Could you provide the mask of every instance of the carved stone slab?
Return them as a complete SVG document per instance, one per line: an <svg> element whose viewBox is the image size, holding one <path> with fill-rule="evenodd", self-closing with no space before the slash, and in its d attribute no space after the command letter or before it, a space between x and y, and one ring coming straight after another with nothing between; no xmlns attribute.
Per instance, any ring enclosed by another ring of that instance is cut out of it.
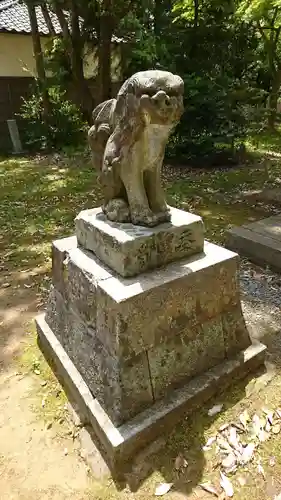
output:
<svg viewBox="0 0 281 500"><path fill-rule="evenodd" d="M79 245L91 251L102 261L112 269L124 277L134 276L151 269L157 268L171 262L203 252L204 240L204 227L201 217L175 208L170 208L171 218L170 222L163 223L154 228L136 226L130 223L117 223L108 221L101 208L82 211L75 220L76 228L76 234Z"/></svg>

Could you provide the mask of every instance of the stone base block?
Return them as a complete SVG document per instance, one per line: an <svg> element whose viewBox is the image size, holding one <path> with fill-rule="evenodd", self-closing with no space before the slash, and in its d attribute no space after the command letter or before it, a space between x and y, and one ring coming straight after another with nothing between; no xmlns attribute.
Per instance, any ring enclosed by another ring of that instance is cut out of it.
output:
<svg viewBox="0 0 281 500"><path fill-rule="evenodd" d="M253 262L262 266L269 266L278 272L281 270L281 215L277 215L239 227L234 227L228 232L227 243L228 248L230 248L249 258Z"/></svg>
<svg viewBox="0 0 281 500"><path fill-rule="evenodd" d="M202 252L204 244L204 229L201 217L170 207L171 215L171 222L161 224L154 228L147 228L127 223L121 224L108 221L100 208L82 211L75 219L76 233L79 245L91 251L103 262L116 272L125 277L137 275L148 270L163 266L168 263Z"/></svg>
<svg viewBox="0 0 281 500"><path fill-rule="evenodd" d="M116 470L132 457L140 450L173 427L179 419L198 408L218 391L223 389L238 379L244 376L251 370L255 369L264 362L265 346L259 343L250 346L234 356L199 376L194 378L181 388L171 392L169 396L157 401L149 408L127 422L120 426L114 425L108 414L93 395L81 374L74 365L58 339L46 322L43 314L36 319L39 345L41 349L63 385L69 398L79 413L82 421L86 423L91 429L91 434L111 469Z"/></svg>
<svg viewBox="0 0 281 500"><path fill-rule="evenodd" d="M122 278L106 268L93 254L78 247L76 240L67 238L63 246L63 240L53 243L53 288L50 294L47 308L46 321L95 396L115 425L121 425L152 405L156 401L170 394L173 390L182 386L190 379L204 372L236 354L250 345L250 341L241 310L237 277L237 255L224 248L205 242L204 253L133 278Z"/></svg>

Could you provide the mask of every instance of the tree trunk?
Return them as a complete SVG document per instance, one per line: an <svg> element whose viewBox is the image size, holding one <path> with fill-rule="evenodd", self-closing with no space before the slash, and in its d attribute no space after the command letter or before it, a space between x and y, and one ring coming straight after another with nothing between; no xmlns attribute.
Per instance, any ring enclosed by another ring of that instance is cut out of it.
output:
<svg viewBox="0 0 281 500"><path fill-rule="evenodd" d="M280 70L275 72L272 78L272 84L271 89L268 100L269 115L268 118L268 128L272 130L275 130L277 111L277 107L280 88L281 82L281 72Z"/></svg>
<svg viewBox="0 0 281 500"><path fill-rule="evenodd" d="M69 44L70 46L70 33L68 28L68 24L65 17L64 13L60 5L56 2L55 1L53 5L55 13L59 21L62 31L63 38L67 46Z"/></svg>
<svg viewBox="0 0 281 500"><path fill-rule="evenodd" d="M55 38L56 34L48 9L46 2L41 5L41 9L47 26L50 34L53 38L54 36Z"/></svg>
<svg viewBox="0 0 281 500"><path fill-rule="evenodd" d="M161 34L161 22L164 9L162 0L155 0L154 5L154 33L156 37L160 36Z"/></svg>
<svg viewBox="0 0 281 500"><path fill-rule="evenodd" d="M98 45L98 74L99 94L100 102L111 98L111 48L113 29L113 23L111 7L111 0L104 0L104 10L100 16L99 44Z"/></svg>
<svg viewBox="0 0 281 500"><path fill-rule="evenodd" d="M31 28L33 48L36 65L37 77L38 82L41 93L42 91L43 109L43 117L45 122L47 123L50 115L51 109L48 92L46 78L43 56L37 20L35 7L34 4L30 4L28 1L27 5L29 16Z"/></svg>
<svg viewBox="0 0 281 500"><path fill-rule="evenodd" d="M76 0L70 0L71 14L71 63L74 87L75 88L76 100L81 107L84 116L90 123L93 104L93 100L88 86L84 76L83 59L83 43L80 31L79 22L79 16Z"/></svg>
<svg viewBox="0 0 281 500"><path fill-rule="evenodd" d="M197 50L198 29L199 19L199 0L193 0L194 10L193 29L193 35L190 50L190 57L192 58L196 58Z"/></svg>

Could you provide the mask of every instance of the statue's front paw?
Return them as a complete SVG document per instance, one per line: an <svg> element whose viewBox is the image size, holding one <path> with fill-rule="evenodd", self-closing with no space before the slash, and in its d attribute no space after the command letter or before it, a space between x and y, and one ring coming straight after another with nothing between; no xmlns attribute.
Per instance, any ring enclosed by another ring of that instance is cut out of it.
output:
<svg viewBox="0 0 281 500"><path fill-rule="evenodd" d="M142 211L132 211L131 214L131 222L136 225L146 226L151 227L156 226L158 223L158 219L156 214L155 214L150 210L144 210Z"/></svg>
<svg viewBox="0 0 281 500"><path fill-rule="evenodd" d="M159 223L170 222L171 218L171 216L170 212L168 208L165 208L165 209L156 213L157 218L158 222Z"/></svg>

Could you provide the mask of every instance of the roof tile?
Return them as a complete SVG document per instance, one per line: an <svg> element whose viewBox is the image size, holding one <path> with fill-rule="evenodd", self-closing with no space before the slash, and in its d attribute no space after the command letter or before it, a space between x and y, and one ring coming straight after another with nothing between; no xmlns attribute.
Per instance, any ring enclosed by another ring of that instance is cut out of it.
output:
<svg viewBox="0 0 281 500"><path fill-rule="evenodd" d="M25 3L20 3L19 0L0 0L0 32L2 31L22 33L31 33L31 29L28 11L27 7ZM49 31L47 26L40 6L36 6L36 14L38 25L39 33L44 35L48 35ZM61 33L61 28L57 16L53 12L49 10L50 15L56 34Z"/></svg>

